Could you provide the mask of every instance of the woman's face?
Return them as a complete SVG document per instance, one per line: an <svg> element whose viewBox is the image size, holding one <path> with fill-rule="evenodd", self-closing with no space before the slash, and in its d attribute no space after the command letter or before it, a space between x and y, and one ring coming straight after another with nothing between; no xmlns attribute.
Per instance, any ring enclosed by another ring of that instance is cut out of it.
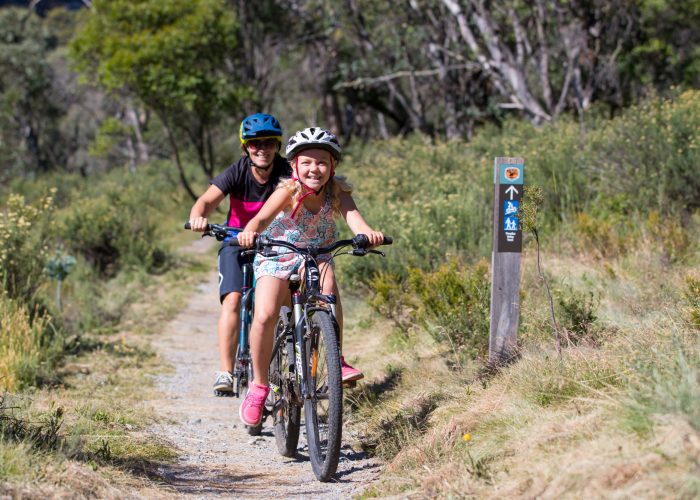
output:
<svg viewBox="0 0 700 500"><path fill-rule="evenodd" d="M331 176L332 170L332 157L329 151L321 149L307 149L298 154L295 160L297 170L297 174L301 182L309 188L315 191L319 190L327 183Z"/></svg>
<svg viewBox="0 0 700 500"><path fill-rule="evenodd" d="M275 139L268 138L264 139L255 139L247 141L247 150L250 158L256 167L265 169L272 165L276 153L279 147L279 142Z"/></svg>

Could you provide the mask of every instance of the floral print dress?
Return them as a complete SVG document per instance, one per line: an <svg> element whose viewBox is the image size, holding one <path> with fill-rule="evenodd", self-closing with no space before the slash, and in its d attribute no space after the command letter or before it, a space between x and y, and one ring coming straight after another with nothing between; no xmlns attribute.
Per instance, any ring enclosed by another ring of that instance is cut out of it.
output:
<svg viewBox="0 0 700 500"><path fill-rule="evenodd" d="M295 217L291 219L291 209L280 212L263 234L269 238L286 241L300 247L317 246L326 246L338 240L338 230L332 212L330 191L327 191L325 202L320 211L316 214L312 213L302 204ZM272 276L279 279L288 280L292 274L298 273L301 266L304 262L304 258L288 249L280 247L272 247L280 255L273 257L265 257L259 254L255 256L254 267L256 279L262 276ZM317 257L318 263L331 261L331 255L327 254Z"/></svg>

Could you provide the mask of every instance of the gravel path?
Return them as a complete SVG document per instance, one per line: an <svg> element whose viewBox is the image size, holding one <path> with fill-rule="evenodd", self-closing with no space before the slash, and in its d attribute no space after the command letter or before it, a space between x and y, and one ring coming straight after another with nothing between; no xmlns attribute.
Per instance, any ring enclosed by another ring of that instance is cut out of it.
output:
<svg viewBox="0 0 700 500"><path fill-rule="evenodd" d="M301 436L296 459L278 455L269 417L260 436L250 437L238 418L239 398L215 398L210 387L219 362L216 347L216 325L219 313L219 305L216 290L216 272L206 282L200 284L183 311L167 325L163 334L154 341L154 347L166 362L174 367L174 373L159 378L158 383L164 398L151 402L168 423L157 426L153 432L174 444L181 452L177 463L163 467L158 474L171 496L206 498L337 498L350 498L365 489L380 473L380 464L353 450L345 439L335 480L328 483L319 483L313 474L306 449L305 438ZM204 241L200 246L193 246L192 251L204 251L207 245Z"/></svg>

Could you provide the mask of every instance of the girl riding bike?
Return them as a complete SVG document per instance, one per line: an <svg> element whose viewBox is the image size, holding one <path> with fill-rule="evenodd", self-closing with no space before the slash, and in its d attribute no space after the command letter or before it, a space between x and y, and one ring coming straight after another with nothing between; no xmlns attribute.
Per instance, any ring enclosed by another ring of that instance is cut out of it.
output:
<svg viewBox="0 0 700 500"><path fill-rule="evenodd" d="M326 246L339 239L334 217L342 216L354 234L365 234L372 246L380 245L384 240L383 234L372 229L361 215L351 195L351 188L344 178L335 176L335 169L341 159L342 149L335 135L322 128L312 127L297 132L289 140L286 150L287 159L292 166L292 178L283 181L258 213L237 236L242 247L252 247L258 234L265 231L265 235L273 239L287 241L299 246L304 245ZM289 293L289 277L301 273L302 257L283 248L278 248L278 255L273 257L256 256L254 265L256 280L255 315L250 333L254 375L254 381L240 409L241 420L248 426L258 425L262 419L265 400L269 392L268 375L274 331L280 309ZM337 296L336 317L340 329L342 346L342 309L330 254L319 258L322 293ZM357 380L363 377L362 373L349 365L341 358L343 382Z"/></svg>

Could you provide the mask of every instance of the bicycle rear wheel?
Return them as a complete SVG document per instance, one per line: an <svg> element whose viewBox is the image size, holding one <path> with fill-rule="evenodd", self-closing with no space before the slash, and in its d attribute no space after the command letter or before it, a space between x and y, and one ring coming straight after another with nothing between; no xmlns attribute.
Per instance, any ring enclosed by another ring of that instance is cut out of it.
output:
<svg viewBox="0 0 700 500"><path fill-rule="evenodd" d="M325 311L315 311L309 318L308 328L311 334L307 342L306 379L310 394L310 398L304 401L305 421L309 453L314 473L319 481L325 482L330 480L336 472L339 459L342 436L342 390L340 356L336 331L330 314Z"/></svg>
<svg viewBox="0 0 700 500"><path fill-rule="evenodd" d="M270 367L270 384L272 388L270 392L273 421L273 427L278 451L282 456L291 457L295 455L298 443L301 418L301 408L297 403L294 392L296 373L290 373L290 364L294 359L294 348L293 343L287 341L287 336L289 325L290 309L282 306L275 333L276 344Z"/></svg>

